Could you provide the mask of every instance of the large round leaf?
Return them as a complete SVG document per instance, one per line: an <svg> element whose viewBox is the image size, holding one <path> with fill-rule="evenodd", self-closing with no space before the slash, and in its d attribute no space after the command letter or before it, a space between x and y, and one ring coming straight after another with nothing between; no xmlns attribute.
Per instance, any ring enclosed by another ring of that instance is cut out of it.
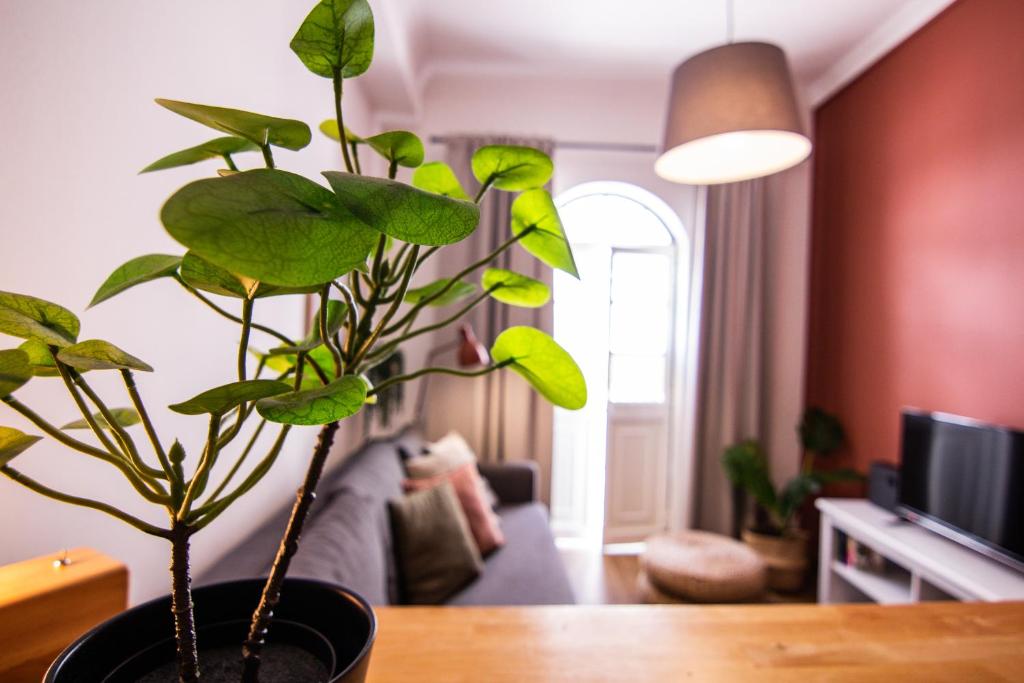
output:
<svg viewBox="0 0 1024 683"><path fill-rule="evenodd" d="M186 401L169 406L172 411L187 415L198 415L203 414L222 415L241 404L280 394L291 391L291 387L287 384L279 381L269 380L248 380L220 386L201 393Z"/></svg>
<svg viewBox="0 0 1024 683"><path fill-rule="evenodd" d="M306 123L296 120L273 117L241 110L156 98L157 103L175 113L227 134L243 138L259 146L271 145L298 151L308 145L311 140L311 131Z"/></svg>
<svg viewBox="0 0 1024 683"><path fill-rule="evenodd" d="M173 195L163 207L161 218L167 230L173 237L203 258L231 272L265 283L283 286L303 287L325 283L346 273L365 261L378 238L378 234L340 206L331 192L301 176L279 170L257 169L221 178L204 179L188 184Z"/></svg>
<svg viewBox="0 0 1024 683"><path fill-rule="evenodd" d="M435 299L430 300L427 305L435 307L446 306L461 300L476 293L477 287L472 283L458 281L446 291ZM405 301L411 304L416 304L436 295L448 285L450 279L444 278L424 286L408 290L405 297Z"/></svg>
<svg viewBox="0 0 1024 683"><path fill-rule="evenodd" d="M365 143L390 162L401 166L414 168L419 166L423 163L424 155L424 148L420 139L413 133L406 131L389 131L365 139Z"/></svg>
<svg viewBox="0 0 1024 683"><path fill-rule="evenodd" d="M479 148L474 154L472 160L472 169L475 177L482 184L489 184L498 189L510 191L521 191L541 187L549 181L553 172L553 164L549 156L539 150L530 147L506 145L490 145Z"/></svg>
<svg viewBox="0 0 1024 683"><path fill-rule="evenodd" d="M0 399L12 393L31 379L33 375L33 369L30 363L28 355L20 349L0 350Z"/></svg>
<svg viewBox="0 0 1024 683"><path fill-rule="evenodd" d="M345 78L351 78L366 72L372 60L374 45L374 24L371 9L366 0L321 0L306 17L290 43L290 47L311 72L326 78L332 78L337 74Z"/></svg>
<svg viewBox="0 0 1024 683"><path fill-rule="evenodd" d="M112 408L109 412L119 426L124 427L128 427L141 423L141 418L134 408ZM62 430L79 430L90 429L91 426L87 420L83 418L68 423L61 427ZM92 415L92 417L101 429L111 429L102 413L98 412Z"/></svg>
<svg viewBox="0 0 1024 683"><path fill-rule="evenodd" d="M544 282L507 270L495 268L489 268L483 274L481 280L482 287L489 292L491 297L503 303L522 307L535 308L545 305L550 300L550 289Z"/></svg>
<svg viewBox="0 0 1024 683"><path fill-rule="evenodd" d="M538 189L524 192L513 202L511 210L512 222L511 227L514 235L518 235L527 230L531 231L519 240L519 244L528 252L549 266L562 270L578 279L579 275L572 252L558 213L550 194L546 190Z"/></svg>
<svg viewBox="0 0 1024 683"><path fill-rule="evenodd" d="M587 402L587 389L585 380L580 369L570 354L545 333L530 327L519 326L507 329L499 335L491 349L491 355L495 363L508 363L508 367L522 376L542 395L556 406L572 410L581 409Z"/></svg>
<svg viewBox="0 0 1024 683"><path fill-rule="evenodd" d="M27 435L19 430L12 428L0 426L0 467L6 466L11 460L31 446L42 439L42 437Z"/></svg>
<svg viewBox="0 0 1024 683"><path fill-rule="evenodd" d="M49 345L63 347L75 343L80 329L79 319L68 310L54 303L26 295L0 291L0 332L24 339L37 339Z"/></svg>
<svg viewBox="0 0 1024 683"><path fill-rule="evenodd" d="M475 204L426 192L396 181L333 171L323 173L343 206L368 225L383 233L412 244L439 246L461 241L474 231L479 219L479 209Z"/></svg>
<svg viewBox="0 0 1024 683"><path fill-rule="evenodd" d="M64 348L57 355L58 360L65 364L80 370L102 370L115 369L136 370L150 372L154 369L146 363L108 342L101 340L87 340Z"/></svg>
<svg viewBox="0 0 1024 683"><path fill-rule="evenodd" d="M146 173L154 171L189 165L213 158L221 158L227 155L250 151L258 151L258 146L249 140L239 137L230 136L226 137L219 137L199 145L172 153L154 162L143 169L140 173Z"/></svg>
<svg viewBox="0 0 1024 683"><path fill-rule="evenodd" d="M289 393L261 400L256 403L256 408L260 415L271 422L299 425L323 425L343 419L359 412L366 399L367 385L359 377L348 375L319 388Z"/></svg>
<svg viewBox="0 0 1024 683"><path fill-rule="evenodd" d="M132 259L117 268L98 289L89 305L94 306L134 286L160 278L173 275L181 264L182 260L180 256L161 254L149 254Z"/></svg>
<svg viewBox="0 0 1024 683"><path fill-rule="evenodd" d="M456 199L470 200L470 197L466 194L452 168L444 162L431 162L419 166L413 174L412 183L415 187L426 191Z"/></svg>
<svg viewBox="0 0 1024 683"><path fill-rule="evenodd" d="M180 272L182 280L194 288L213 293L236 298L248 298L249 292L241 277L233 275L230 271L210 263L189 250L182 260ZM321 285L313 285L305 287L283 287L259 282L253 298L257 298L300 293L312 293L319 289Z"/></svg>

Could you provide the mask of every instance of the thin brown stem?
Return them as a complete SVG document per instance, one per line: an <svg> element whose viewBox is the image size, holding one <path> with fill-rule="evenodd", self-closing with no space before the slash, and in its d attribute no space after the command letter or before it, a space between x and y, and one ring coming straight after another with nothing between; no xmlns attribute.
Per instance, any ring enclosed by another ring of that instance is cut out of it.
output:
<svg viewBox="0 0 1024 683"><path fill-rule="evenodd" d="M171 530L172 555L170 569L172 577L172 609L174 620L179 679L179 683L198 683L200 676L193 605L192 601L189 550L189 539L193 529L183 523L175 521Z"/></svg>
<svg viewBox="0 0 1024 683"><path fill-rule="evenodd" d="M132 372L126 369L121 369L121 374L128 393L135 409L138 414L158 460L168 479L173 478L173 469L162 446L151 419L138 391Z"/></svg>

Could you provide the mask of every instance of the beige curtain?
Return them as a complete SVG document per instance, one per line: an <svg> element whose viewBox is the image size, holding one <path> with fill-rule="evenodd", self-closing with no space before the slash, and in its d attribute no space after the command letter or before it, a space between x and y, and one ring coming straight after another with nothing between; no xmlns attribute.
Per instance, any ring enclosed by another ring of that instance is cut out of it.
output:
<svg viewBox="0 0 1024 683"><path fill-rule="evenodd" d="M706 224L698 371L699 375L697 415L697 476L696 527L736 536L742 521L733 491L722 470L720 458L725 447L742 440L762 438L764 429L763 403L764 399L765 222L764 189L762 180L708 187L707 192Z"/></svg>
<svg viewBox="0 0 1024 683"><path fill-rule="evenodd" d="M431 378L424 418L429 437L457 428L467 439L483 461L536 460L542 471L542 493L546 501L549 490L552 432L552 408L516 374L503 371L474 380L436 376ZM510 210L515 193L491 190L483 202L479 227L470 237L439 252L439 273L452 274L485 256L511 237ZM550 333L553 327L552 304L536 309L518 308L487 300L465 317L482 343L489 348L500 331L516 325L529 325ZM473 196L479 186L470 170L473 151L487 144L529 145L551 154L554 144L549 140L466 136L449 138L446 158L468 193ZM515 245L501 254L493 265L518 272L551 284L551 269ZM437 346L450 341L447 337L435 339ZM471 277L478 285L482 269ZM443 359L450 362L453 356L449 355Z"/></svg>

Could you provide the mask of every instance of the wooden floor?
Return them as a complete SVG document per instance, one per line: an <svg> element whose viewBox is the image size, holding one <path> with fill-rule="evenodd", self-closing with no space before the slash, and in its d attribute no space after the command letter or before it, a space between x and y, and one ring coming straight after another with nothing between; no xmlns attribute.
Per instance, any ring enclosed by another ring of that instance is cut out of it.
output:
<svg viewBox="0 0 1024 683"><path fill-rule="evenodd" d="M637 576L639 569L639 559L638 555L614 554L603 554L595 549L559 548L577 599L577 604L597 605L642 604L637 588ZM795 603L815 603L814 580L809 576L805 591L794 594L767 593L761 602L790 604Z"/></svg>

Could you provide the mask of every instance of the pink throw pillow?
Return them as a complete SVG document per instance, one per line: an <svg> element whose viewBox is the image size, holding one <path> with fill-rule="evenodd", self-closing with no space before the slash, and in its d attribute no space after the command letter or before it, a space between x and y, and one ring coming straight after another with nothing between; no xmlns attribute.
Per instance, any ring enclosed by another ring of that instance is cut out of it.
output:
<svg viewBox="0 0 1024 683"><path fill-rule="evenodd" d="M407 492L429 489L437 486L446 481L450 481L455 491L481 555L486 555L505 543L505 539L500 527L498 518L484 498L479 480L480 476L473 461L451 471L430 478L405 480L404 487Z"/></svg>

